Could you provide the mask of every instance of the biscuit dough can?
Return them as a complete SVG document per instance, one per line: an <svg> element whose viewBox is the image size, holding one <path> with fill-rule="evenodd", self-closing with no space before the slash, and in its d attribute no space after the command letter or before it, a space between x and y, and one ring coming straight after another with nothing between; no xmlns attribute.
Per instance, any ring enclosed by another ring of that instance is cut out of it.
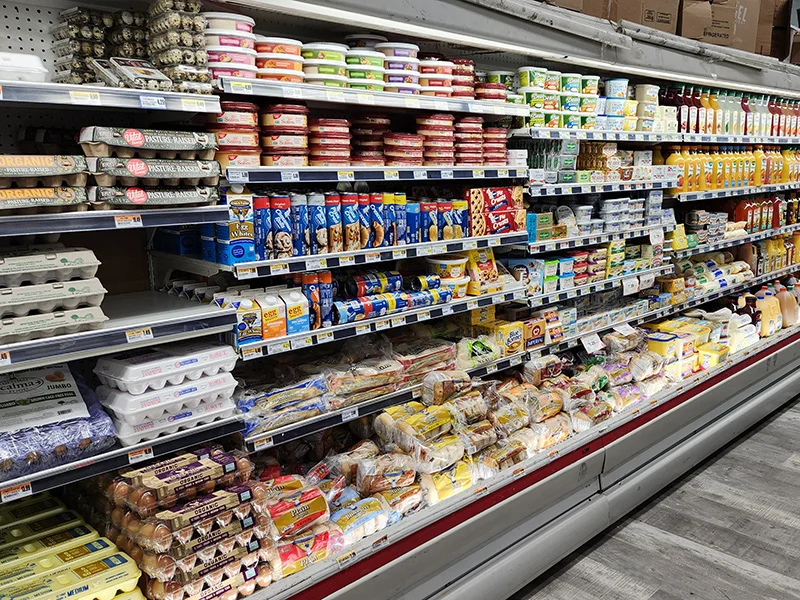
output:
<svg viewBox="0 0 800 600"><path fill-rule="evenodd" d="M292 251L292 256L304 256L309 254L309 217L307 199L306 194L293 194L290 201L291 203Z"/></svg>
<svg viewBox="0 0 800 600"><path fill-rule="evenodd" d="M273 239L271 210L271 200L269 196L262 196L256 195L253 200L254 210L254 237L256 260L269 260L273 258Z"/></svg>
<svg viewBox="0 0 800 600"><path fill-rule="evenodd" d="M328 248L330 253L341 252L343 249L343 239L342 216L341 201L339 193L326 193L324 197L325 199L325 210L328 232Z"/></svg>
<svg viewBox="0 0 800 600"><path fill-rule="evenodd" d="M319 271L318 275L320 306L320 320L322 328L333 326L333 316L332 312L333 300L333 280L331 271Z"/></svg>
<svg viewBox="0 0 800 600"><path fill-rule="evenodd" d="M438 215L436 202L422 202L419 204L420 210L420 242L424 242L438 241Z"/></svg>
<svg viewBox="0 0 800 600"><path fill-rule="evenodd" d="M383 195L382 193L374 193L370 195L370 203L371 239L373 248L378 248L387 246L387 242L385 233Z"/></svg>
<svg viewBox="0 0 800 600"><path fill-rule="evenodd" d="M395 202L395 195L392 193L384 193L383 197L384 235L385 233L386 246L394 246L396 243L397 216Z"/></svg>
<svg viewBox="0 0 800 600"><path fill-rule="evenodd" d="M370 198L369 194L364 193L358 195L358 212L360 235L361 249L368 249L373 247L373 236Z"/></svg>
<svg viewBox="0 0 800 600"><path fill-rule="evenodd" d="M406 205L406 240L408 244L418 244L420 241L420 207L419 203L413 202Z"/></svg>
<svg viewBox="0 0 800 600"><path fill-rule="evenodd" d="M309 218L309 250L311 255L326 254L328 251L328 230L326 214L325 199L324 195L320 193L311 193L307 198Z"/></svg>
<svg viewBox="0 0 800 600"><path fill-rule="evenodd" d="M270 202L271 210L272 237L273 243L274 257L278 259L291 257L293 252L291 206L291 200L289 195L277 195L272 197Z"/></svg>
<svg viewBox="0 0 800 600"><path fill-rule="evenodd" d="M318 274L314 273L304 273L302 277L302 291L308 302L310 330L320 329L321 325L320 294Z"/></svg>
<svg viewBox="0 0 800 600"><path fill-rule="evenodd" d="M345 193L340 195L341 207L341 215L343 242L344 251L354 251L361 248L361 236L360 232L358 195L354 193Z"/></svg>

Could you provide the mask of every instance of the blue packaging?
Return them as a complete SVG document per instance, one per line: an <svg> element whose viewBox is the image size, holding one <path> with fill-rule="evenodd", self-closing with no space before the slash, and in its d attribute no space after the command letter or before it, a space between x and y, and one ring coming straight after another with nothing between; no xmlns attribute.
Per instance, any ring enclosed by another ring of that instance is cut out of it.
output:
<svg viewBox="0 0 800 600"><path fill-rule="evenodd" d="M358 194L352 193L344 193L340 195L343 247L343 251L352 251L361 249L361 238L359 218L359 198Z"/></svg>
<svg viewBox="0 0 800 600"><path fill-rule="evenodd" d="M390 301L385 294L378 294L373 296L369 296L368 299L371 309L369 316L369 318L385 316L389 313Z"/></svg>
<svg viewBox="0 0 800 600"><path fill-rule="evenodd" d="M234 194L228 191L225 195L229 216L228 221L215 224L215 234L218 240L241 241L254 242L254 227L253 198L252 194Z"/></svg>
<svg viewBox="0 0 800 600"><path fill-rule="evenodd" d="M278 259L292 257L293 245L292 237L293 231L291 213L291 203L289 195L276 195L271 198L271 216L272 234L274 258Z"/></svg>
<svg viewBox="0 0 800 600"><path fill-rule="evenodd" d="M452 203L452 215L454 239L458 239L463 238L469 235L469 217L468 202L461 200L454 200Z"/></svg>
<svg viewBox="0 0 800 600"><path fill-rule="evenodd" d="M394 203L396 215L396 234L395 241L396 245L404 245L406 241L407 219L406 214L407 198L405 193L394 193Z"/></svg>
<svg viewBox="0 0 800 600"><path fill-rule="evenodd" d="M420 205L417 203L408 203L405 210L406 218L406 224L405 239L407 244L416 244L420 243L419 227L420 221Z"/></svg>
<svg viewBox="0 0 800 600"><path fill-rule="evenodd" d="M420 202L420 242L424 243L434 241L438 241L439 237L438 212L438 207L436 202Z"/></svg>
<svg viewBox="0 0 800 600"><path fill-rule="evenodd" d="M201 254L200 241L200 230L195 226L179 226L175 227L161 227L156 230L153 241L153 249L160 251L180 255L194 255Z"/></svg>
<svg viewBox="0 0 800 600"><path fill-rule="evenodd" d="M271 214L271 204L269 196L254 196L253 204L254 206L254 241L256 257L257 260L269 260L273 258L273 240Z"/></svg>
<svg viewBox="0 0 800 600"><path fill-rule="evenodd" d="M292 256L305 256L309 254L309 215L306 195L302 194L293 194L290 199L291 210L292 242Z"/></svg>
<svg viewBox="0 0 800 600"><path fill-rule="evenodd" d="M434 300L434 297L430 290L423 290L425 291L413 292L408 292L409 305L409 309L421 308L431 306Z"/></svg>
<svg viewBox="0 0 800 600"><path fill-rule="evenodd" d="M450 240L455 238L454 227L454 222L452 212L452 202L447 200L437 200L437 216L438 238L440 240Z"/></svg>
<svg viewBox="0 0 800 600"><path fill-rule="evenodd" d="M526 229L528 236L528 243L531 244L536 243L537 239L537 215L529 211L526 215Z"/></svg>
<svg viewBox="0 0 800 600"><path fill-rule="evenodd" d="M370 198L370 194L359 194L358 199L358 212L360 231L360 239L361 249L368 249L373 247L373 234Z"/></svg>
<svg viewBox="0 0 800 600"><path fill-rule="evenodd" d="M333 317L332 310L334 294L333 293L333 280L331 271L320 271L318 277L320 306L321 328L329 327L333 325Z"/></svg>
<svg viewBox="0 0 800 600"><path fill-rule="evenodd" d="M313 193L308 195L308 210L309 226L308 233L310 254L315 255L324 254L328 253L328 230L325 206L325 198L323 194L319 193Z"/></svg>
<svg viewBox="0 0 800 600"><path fill-rule="evenodd" d="M215 223L204 223L199 225L200 236L202 237L213 238L215 235Z"/></svg>
<svg viewBox="0 0 800 600"><path fill-rule="evenodd" d="M362 299L351 299L349 300L338 300L333 302L333 322L338 325L350 323L368 318L370 315L371 305L369 305Z"/></svg>
<svg viewBox="0 0 800 600"><path fill-rule="evenodd" d="M329 252L334 253L342 252L344 249L344 237L342 221L342 209L339 193L326 193L324 196L325 214L328 230L327 234L328 238L328 246Z"/></svg>
<svg viewBox="0 0 800 600"><path fill-rule="evenodd" d="M385 246L396 246L397 224L397 219L395 203L395 197L393 193L383 193L383 218L385 237Z"/></svg>
<svg viewBox="0 0 800 600"><path fill-rule="evenodd" d="M216 241L214 237L207 237L201 236L200 240L201 256L202 259L210 262L218 262L216 255Z"/></svg>
<svg viewBox="0 0 800 600"><path fill-rule="evenodd" d="M386 247L387 243L384 215L384 194L378 193L370 194L370 210L371 232L371 247L375 248Z"/></svg>
<svg viewBox="0 0 800 600"><path fill-rule="evenodd" d="M216 239L216 259L220 264L231 265L247 262L252 262L256 260L255 255L255 246L253 241L233 241Z"/></svg>

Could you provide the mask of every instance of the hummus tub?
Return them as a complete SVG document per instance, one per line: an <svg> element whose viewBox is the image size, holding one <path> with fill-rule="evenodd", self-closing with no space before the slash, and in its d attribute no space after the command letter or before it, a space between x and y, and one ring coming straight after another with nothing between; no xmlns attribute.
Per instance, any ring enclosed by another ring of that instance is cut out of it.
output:
<svg viewBox="0 0 800 600"><path fill-rule="evenodd" d="M385 91L390 92L405 94L419 94L421 90L421 86L417 84L411 83L385 83Z"/></svg>
<svg viewBox="0 0 800 600"><path fill-rule="evenodd" d="M384 64L385 56L383 53L365 49L351 49L346 53L345 62L349 65L359 65L377 67L383 68Z"/></svg>
<svg viewBox="0 0 800 600"><path fill-rule="evenodd" d="M419 79L419 83L424 87L449 87L452 83L453 75L444 75L427 73L425 74L420 74Z"/></svg>
<svg viewBox="0 0 800 600"><path fill-rule="evenodd" d="M261 79L279 81L290 83L303 83L306 79L303 72L290 69L275 69L259 68L257 71L257 78Z"/></svg>
<svg viewBox="0 0 800 600"><path fill-rule="evenodd" d="M220 103L222 112L217 114L208 114L207 121L212 124L233 125L245 127L257 127L258 123L258 105L252 103L224 101Z"/></svg>
<svg viewBox="0 0 800 600"><path fill-rule="evenodd" d="M303 45L302 41L287 38L271 37L267 37L259 35L255 35L255 48L258 53L266 53L287 54L300 56Z"/></svg>
<svg viewBox="0 0 800 600"><path fill-rule="evenodd" d="M387 85L392 84L396 86L404 84L412 84L417 85L419 82L419 75L417 71L395 70L386 70L384 73L384 81Z"/></svg>
<svg viewBox="0 0 800 600"><path fill-rule="evenodd" d="M608 98L621 98L623 99L627 97L627 91L629 80L621 78L611 79L605 80L605 96Z"/></svg>
<svg viewBox="0 0 800 600"><path fill-rule="evenodd" d="M252 149L254 148L229 147L216 153L215 158L219 163L222 170L232 167L237 167L246 168L259 166L260 162L260 148Z"/></svg>
<svg viewBox="0 0 800 600"><path fill-rule="evenodd" d="M376 50L381 52L387 56L400 57L407 57L416 58L420 47L414 44L404 43L387 42L377 44L374 46Z"/></svg>
<svg viewBox="0 0 800 600"><path fill-rule="evenodd" d="M205 42L206 46L229 46L252 49L255 49L255 45L256 35L252 33L241 31L235 31L219 29L206 29L204 32Z"/></svg>
<svg viewBox="0 0 800 600"><path fill-rule="evenodd" d="M447 75L453 75L454 66L454 62L434 60L422 60L419 64L419 69L420 73Z"/></svg>
<svg viewBox="0 0 800 600"><path fill-rule="evenodd" d="M381 80L357 79L348 79L348 88L371 91L384 91L385 87L385 83Z"/></svg>
<svg viewBox="0 0 800 600"><path fill-rule="evenodd" d="M261 166L297 167L308 166L308 157L305 153L305 150L297 150L298 154L290 154L288 149L279 154L265 154L261 155Z"/></svg>
<svg viewBox="0 0 800 600"><path fill-rule="evenodd" d="M577 73L561 73L561 91L571 93L581 93L581 75Z"/></svg>
<svg viewBox="0 0 800 600"><path fill-rule="evenodd" d="M328 60L332 61L345 62L345 56L349 49L346 45L333 43L311 43L302 45L301 56L306 59L317 60Z"/></svg>
<svg viewBox="0 0 800 600"><path fill-rule="evenodd" d="M223 76L228 77L256 78L258 70L255 65L218 62L209 62L207 66L211 74L212 79L216 79Z"/></svg>
<svg viewBox="0 0 800 600"><path fill-rule="evenodd" d="M388 70L401 70L419 72L419 61L417 58L409 57L390 57L386 56L384 60L384 67Z"/></svg>
<svg viewBox="0 0 800 600"><path fill-rule="evenodd" d="M346 76L330 75L307 75L305 78L305 82L309 84L330 87L342 88L347 87L348 79Z"/></svg>
<svg viewBox="0 0 800 600"><path fill-rule="evenodd" d="M304 59L303 72L307 75L324 75L347 76L347 65L344 61L325 59Z"/></svg>
<svg viewBox="0 0 800 600"><path fill-rule="evenodd" d="M381 67L354 65L348 65L347 72L348 78L352 80L363 80L384 82L384 78L385 70Z"/></svg>
<svg viewBox="0 0 800 600"><path fill-rule="evenodd" d="M216 12L206 12L202 14L206 20L208 29L221 30L226 30L239 31L248 33L252 33L255 22L252 18L242 15L230 13Z"/></svg>
<svg viewBox="0 0 800 600"><path fill-rule="evenodd" d="M582 75L581 78L581 93L584 94L597 95L599 92L599 76L592 76Z"/></svg>
<svg viewBox="0 0 800 600"><path fill-rule="evenodd" d="M345 41L350 48L374 48L377 43L387 43L388 39L384 36L368 33L358 33L345 36Z"/></svg>
<svg viewBox="0 0 800 600"><path fill-rule="evenodd" d="M509 92L514 86L514 82L516 73L513 71L488 71L487 73L486 82L491 83L498 83L503 84Z"/></svg>
<svg viewBox="0 0 800 600"><path fill-rule="evenodd" d="M303 70L304 59L299 56L275 53L256 53L255 64L259 69L281 69L299 71Z"/></svg>
<svg viewBox="0 0 800 600"><path fill-rule="evenodd" d="M208 131L216 135L220 149L227 147L248 147L255 148L259 146L258 131L252 128L248 128L237 126L228 126L218 125Z"/></svg>
<svg viewBox="0 0 800 600"><path fill-rule="evenodd" d="M229 46L216 46L206 45L206 51L208 55L208 61L211 63L232 63L250 65L256 65L256 54L255 50L244 48Z"/></svg>

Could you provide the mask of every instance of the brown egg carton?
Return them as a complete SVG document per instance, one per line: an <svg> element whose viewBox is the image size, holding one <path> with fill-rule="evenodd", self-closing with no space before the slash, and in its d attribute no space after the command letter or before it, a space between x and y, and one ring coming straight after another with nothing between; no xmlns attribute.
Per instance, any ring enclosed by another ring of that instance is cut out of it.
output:
<svg viewBox="0 0 800 600"><path fill-rule="evenodd" d="M265 547L258 552L261 563L254 567L243 565L240 571L231 577L223 571L223 578L215 585L206 588L204 580L199 580L203 585L198 592L198 586L192 585L183 586L176 581L162 582L144 575L142 587L145 597L151 600L199 600L207 599L224 600L234 600L251 596L259 588L266 588L272 581L272 575L270 567L267 563L269 552Z"/></svg>
<svg viewBox="0 0 800 600"><path fill-rule="evenodd" d="M201 185L216 186L219 182L221 171L219 162L211 160L174 160L107 157L103 158L89 157L86 162L98 186L176 186L180 185L195 186Z"/></svg>
<svg viewBox="0 0 800 600"><path fill-rule="evenodd" d="M145 188L135 187L113 186L108 187L94 186L88 188L88 196L93 208L97 210L126 209L137 209L204 206L217 204L219 200L218 188L201 186L172 188L166 187Z"/></svg>
<svg viewBox="0 0 800 600"><path fill-rule="evenodd" d="M0 188L8 188L15 187L22 188L49 187L82 187L86 185L88 176L86 159L82 156L56 155L0 155Z"/></svg>
<svg viewBox="0 0 800 600"><path fill-rule="evenodd" d="M0 215L17 214L31 214L84 211L89 209L87 190L83 187L56 187L43 187L0 189Z"/></svg>
<svg viewBox="0 0 800 600"><path fill-rule="evenodd" d="M216 137L213 133L199 132L175 131L93 126L81 129L78 141L87 157L150 158L196 160L212 160L218 147Z"/></svg>

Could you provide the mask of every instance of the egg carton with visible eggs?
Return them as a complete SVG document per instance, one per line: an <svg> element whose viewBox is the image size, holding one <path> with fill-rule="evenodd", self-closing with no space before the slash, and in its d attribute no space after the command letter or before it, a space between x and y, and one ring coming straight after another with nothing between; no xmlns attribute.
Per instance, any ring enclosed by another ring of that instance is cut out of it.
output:
<svg viewBox="0 0 800 600"><path fill-rule="evenodd" d="M108 319L98 306L91 307L14 317L7 317L0 319L0 343L11 343L75 333L100 328Z"/></svg>
<svg viewBox="0 0 800 600"><path fill-rule="evenodd" d="M51 246L33 246L0 252L0 286L7 287L19 286L24 283L42 284L51 281L68 281L75 278L86 279L94 277L100 264L92 251L82 248L65 248L59 245Z"/></svg>
<svg viewBox="0 0 800 600"><path fill-rule="evenodd" d="M17 317L24 316L34 311L43 312L52 312L58 309L75 309L81 306L100 306L107 291L96 277L91 279L49 283L8 288L0 288L0 316L13 315Z"/></svg>
<svg viewBox="0 0 800 600"><path fill-rule="evenodd" d="M210 404L220 400L230 400L237 383L233 376L226 372L217 375L205 376L193 381L186 381L178 385L165 387L161 390L151 391L137 396L105 386L100 386L96 391L98 399L117 421L133 426L140 425L146 421L178 414L182 411L197 408L201 403Z"/></svg>
<svg viewBox="0 0 800 600"><path fill-rule="evenodd" d="M94 372L104 385L134 395L139 395L148 390L161 390L168 384L178 385L187 380L196 380L202 377L233 370L238 358L236 352L231 346L201 342L185 342L161 346L156 349L143 349L130 351L98 359Z"/></svg>
<svg viewBox="0 0 800 600"><path fill-rule="evenodd" d="M260 564L254 567L244 565L239 572L231 576L224 572L219 582L214 588L216 592L206 597L213 597L216 600L235 600L252 595L255 591L256 587L265 588L272 582L272 574L269 564ZM201 597L202 586L197 594L191 594L200 587L196 584L181 585L177 582L163 582L153 579L148 579L145 585L145 590L148 598L155 600L181 600L185 597L191 600L196 600ZM265 546L256 551L261 562L266 563L272 551ZM197 583L204 584L202 579Z"/></svg>

